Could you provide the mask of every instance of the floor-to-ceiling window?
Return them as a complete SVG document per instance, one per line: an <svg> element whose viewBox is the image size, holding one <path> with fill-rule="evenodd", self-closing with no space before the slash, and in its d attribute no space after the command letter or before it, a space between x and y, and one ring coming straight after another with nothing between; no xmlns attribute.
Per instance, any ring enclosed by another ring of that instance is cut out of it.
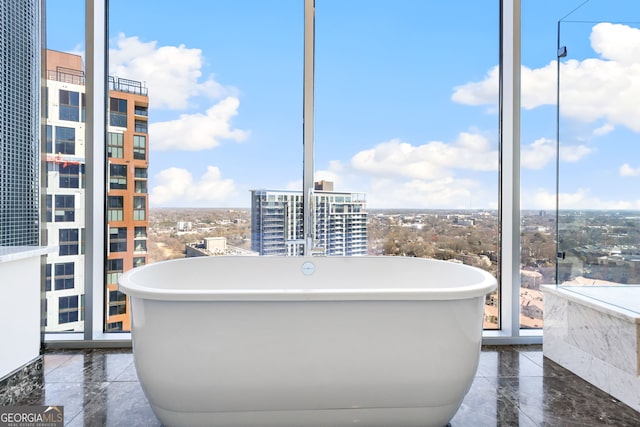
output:
<svg viewBox="0 0 640 427"><path fill-rule="evenodd" d="M335 191L360 194L368 217L367 254L443 259L476 266L498 275L498 214L499 122L498 117L499 1L472 2L358 1L316 0L315 63L315 173L317 180L332 183ZM496 293L486 299L485 328L499 329L499 298ZM344 211L337 216L345 221L357 213ZM333 240L345 235L341 227L332 233Z"/></svg>
<svg viewBox="0 0 640 427"><path fill-rule="evenodd" d="M108 132L113 154L109 157L113 212L120 215L110 236L110 248L121 247L120 241L131 241L125 251L108 251L106 297L113 316L107 315L106 330L129 330L128 309L116 288L117 280L124 271L149 263L188 256L252 253L268 255L296 255L302 253L297 237L302 228L301 178L302 174L302 81L303 3L298 1L233 1L193 2L177 9L174 2L133 2L113 0L109 2L108 29L110 95ZM143 87L145 98L131 98ZM123 239L122 230L130 232Z"/></svg>
<svg viewBox="0 0 640 427"><path fill-rule="evenodd" d="M108 89L148 97L147 105L108 93L105 102L105 182L133 191L130 201L122 188L111 188L103 203L105 217L131 214L133 220L149 219L149 223L103 225L105 260L89 256L89 264L104 263L104 280L91 285L106 314L123 315L122 298L106 285L126 269L169 257L184 256L188 246L203 235L200 231L232 223L235 231L226 236L244 250L268 250L284 242L284 254L300 254L297 230L301 227L302 149L303 1L265 3L219 2L176 10L165 14L162 4L109 2L109 44ZM403 2L391 5L381 1L354 8L317 0L316 5L316 177L319 191L347 192L352 199L340 209L367 209L366 253L440 257L482 266L497 274L502 240L498 240L500 197L514 198L499 194L499 85L500 11L498 2L441 3ZM261 235L275 239L255 246L250 225L258 195L266 226ZM494 330L510 320L502 318L501 297L487 298L486 326ZM230 219L213 212L200 224L202 208L215 208L234 213L239 206L251 214ZM124 172L121 160L130 149L134 160L146 160L148 164L133 164ZM117 256L124 244L135 252L128 264ZM105 322L100 330L126 330L126 323ZM280 211L297 220L292 224L277 219ZM370 208L400 210L371 216ZM340 219L325 217L346 231L348 224ZM191 213L167 213L173 208L191 208ZM69 96L64 108L74 109L75 96ZM365 23L379 19L375 32ZM84 169L79 167L78 182L84 182ZM62 206L61 218L69 215L67 206ZM167 237L182 244L174 249ZM509 292L519 293L519 280ZM342 43L332 38L341 31ZM79 227L78 242L86 234ZM503 227L502 236L514 234ZM80 118L84 115L80 96ZM512 86L502 91L513 94ZM389 232L400 236L390 240ZM153 216L162 209L161 219ZM346 247L344 241L333 248Z"/></svg>
<svg viewBox="0 0 640 427"><path fill-rule="evenodd" d="M46 210L46 244L58 246L58 250L46 256L45 285L46 309L45 318L45 331L52 333L84 331L85 295L85 255L84 251L85 205L85 148L87 141L85 130L85 73L84 66L85 44L85 31L84 2L80 0L65 2L48 2L46 9L46 35L47 45L43 60L46 66L44 89L44 118L45 140L43 157L45 162L43 167Z"/></svg>
<svg viewBox="0 0 640 427"><path fill-rule="evenodd" d="M557 21L579 3L575 1L543 2L524 0L522 4L522 57L520 170L521 184L521 217L520 286L520 307L519 322L522 328L534 329L543 327L544 303L540 285L555 282L556 253L555 224L556 147L556 67L556 33Z"/></svg>

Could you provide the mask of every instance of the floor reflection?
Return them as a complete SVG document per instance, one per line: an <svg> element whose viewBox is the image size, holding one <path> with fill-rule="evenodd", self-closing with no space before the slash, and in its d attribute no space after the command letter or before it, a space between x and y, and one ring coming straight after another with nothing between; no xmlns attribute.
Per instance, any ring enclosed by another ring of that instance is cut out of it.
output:
<svg viewBox="0 0 640 427"><path fill-rule="evenodd" d="M472 426L636 426L640 425L640 414L551 361L543 357L541 346L483 346L476 377L460 409L451 422L451 427ZM41 374L27 396L10 404L19 405L64 405L65 426L160 426L150 408L137 378L130 349L109 349L105 350L52 351L45 353Z"/></svg>

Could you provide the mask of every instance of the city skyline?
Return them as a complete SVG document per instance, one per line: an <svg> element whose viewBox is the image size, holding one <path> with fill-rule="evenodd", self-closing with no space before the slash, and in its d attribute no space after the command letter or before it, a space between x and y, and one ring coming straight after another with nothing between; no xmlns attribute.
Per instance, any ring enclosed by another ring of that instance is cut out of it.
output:
<svg viewBox="0 0 640 427"><path fill-rule="evenodd" d="M498 198L498 121L497 116L498 4L493 12L483 4L469 4L462 10L450 2L342 2L317 0L316 5L316 179L332 180L341 191L366 192L370 208L497 208ZM302 2L215 2L166 14L164 2L126 4L112 0L110 24L110 75L145 81L151 92L150 125L151 150L150 183L150 206L221 207L248 207L252 188L301 189L302 166ZM555 209L555 113L557 21L561 20L562 41L570 53L561 64L561 209L640 209L640 199L628 194L640 178L640 162L634 162L639 119L632 100L636 98L634 51L640 44L640 33L633 18L639 6L629 1L523 1L522 62L521 204L523 209ZM82 30L48 26L49 48L82 52ZM70 10L58 11L49 9L49 21ZM597 24L601 19L624 24Z"/></svg>

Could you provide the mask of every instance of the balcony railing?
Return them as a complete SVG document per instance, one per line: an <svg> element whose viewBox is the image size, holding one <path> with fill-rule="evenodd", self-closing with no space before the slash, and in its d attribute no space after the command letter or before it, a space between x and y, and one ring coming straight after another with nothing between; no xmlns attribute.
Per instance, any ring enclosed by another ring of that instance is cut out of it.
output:
<svg viewBox="0 0 640 427"><path fill-rule="evenodd" d="M80 85L85 85L85 79L84 72L79 71L75 70L62 68L58 68L57 70L47 70L47 80L57 81L65 83L75 84Z"/></svg>
<svg viewBox="0 0 640 427"><path fill-rule="evenodd" d="M120 78L113 76L108 77L109 90L111 90L145 96L149 95L148 94L148 89L143 82L128 79Z"/></svg>

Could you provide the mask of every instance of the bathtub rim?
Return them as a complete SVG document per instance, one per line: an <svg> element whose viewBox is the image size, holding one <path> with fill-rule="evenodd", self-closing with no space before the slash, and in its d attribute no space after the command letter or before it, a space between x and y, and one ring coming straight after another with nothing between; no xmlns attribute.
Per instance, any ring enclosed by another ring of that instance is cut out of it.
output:
<svg viewBox="0 0 640 427"><path fill-rule="evenodd" d="M317 289L305 288L241 289L168 289L145 286L135 279L148 269L161 264L187 262L191 260L203 260L211 257L195 257L161 261L126 271L118 280L118 289L129 296L143 299L167 301L323 301L369 301L392 300L396 301L411 300L455 300L482 297L497 289L497 279L485 270L470 265L451 263L457 268L471 269L479 275L480 280L474 284L454 287L412 288L337 288ZM296 257L300 264L320 259L343 258L399 258L426 261L432 263L450 263L449 261L422 258L369 256L359 257L301 257ZM256 257L239 255L232 257L252 259Z"/></svg>

